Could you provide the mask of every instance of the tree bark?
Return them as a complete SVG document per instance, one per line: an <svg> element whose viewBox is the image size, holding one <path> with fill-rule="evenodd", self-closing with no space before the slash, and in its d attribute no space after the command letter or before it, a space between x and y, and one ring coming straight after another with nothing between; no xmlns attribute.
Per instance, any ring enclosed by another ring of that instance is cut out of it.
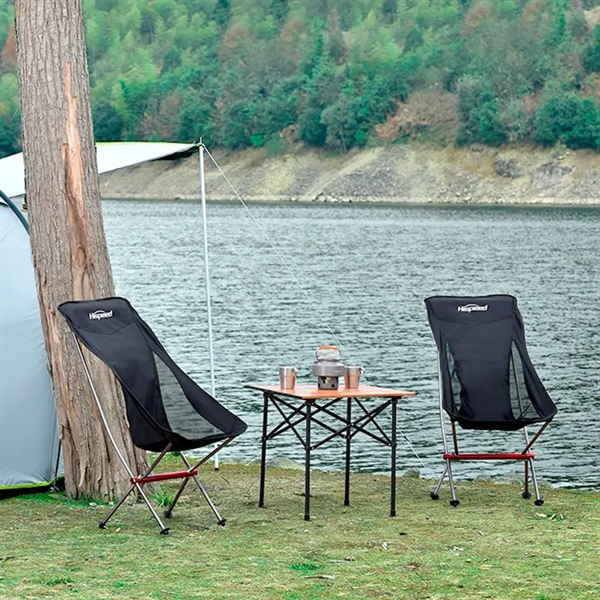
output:
<svg viewBox="0 0 600 600"><path fill-rule="evenodd" d="M63 301L99 298L115 295L103 224L92 123L81 0L16 0L15 7L26 187L33 258L43 329L55 393L59 427L63 450L67 494L73 498L115 499L129 486L129 475L120 462L104 431L72 337L57 308ZM134 447L130 439L121 390L109 370L98 360L85 351L94 382L117 444L135 475L146 466L145 454Z"/></svg>

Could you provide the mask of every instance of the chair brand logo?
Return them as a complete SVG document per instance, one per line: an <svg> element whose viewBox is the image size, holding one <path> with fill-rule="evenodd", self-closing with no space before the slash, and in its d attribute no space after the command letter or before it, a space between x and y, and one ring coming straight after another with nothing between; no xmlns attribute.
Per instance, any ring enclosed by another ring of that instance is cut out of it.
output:
<svg viewBox="0 0 600 600"><path fill-rule="evenodd" d="M468 304L466 305L458 306L458 312L465 312L469 313L479 311L487 311L488 309L488 305L483 305L483 306L475 304Z"/></svg>
<svg viewBox="0 0 600 600"><path fill-rule="evenodd" d="M89 314L89 319L94 320L99 320L113 317L113 310L109 311L97 310L97 311L90 313Z"/></svg>

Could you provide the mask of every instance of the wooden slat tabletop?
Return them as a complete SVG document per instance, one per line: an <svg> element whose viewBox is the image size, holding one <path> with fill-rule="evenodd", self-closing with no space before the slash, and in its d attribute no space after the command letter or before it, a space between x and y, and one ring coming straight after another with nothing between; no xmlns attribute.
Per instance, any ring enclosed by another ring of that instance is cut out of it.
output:
<svg viewBox="0 0 600 600"><path fill-rule="evenodd" d="M324 390L318 389L316 384L306 384L298 385L292 389L283 389L276 385L272 385L256 383L248 383L245 387L265 392L271 392L279 395L306 400L330 399L343 398L361 398L378 397L397 398L409 396L415 396L416 392L379 387L373 386L361 385L357 388L351 388L347 389L342 387L336 390Z"/></svg>

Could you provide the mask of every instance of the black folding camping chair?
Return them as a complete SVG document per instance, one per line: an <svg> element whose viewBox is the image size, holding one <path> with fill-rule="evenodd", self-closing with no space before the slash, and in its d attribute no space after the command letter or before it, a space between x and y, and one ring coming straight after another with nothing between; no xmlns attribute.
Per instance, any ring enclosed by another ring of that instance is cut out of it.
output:
<svg viewBox="0 0 600 600"><path fill-rule="evenodd" d="M526 349L523 321L515 297L508 295L494 295L478 297L432 297L425 300L429 321L438 348L439 401L442 435L446 465L438 484L430 495L436 501L442 484L447 474L451 492L451 505L459 506L452 475L452 463L463 460L515 460L524 462L525 473L523 499L530 499L528 470L530 470L537 505L543 505L534 469L532 446L552 420L557 410L536 373ZM459 451L456 427L457 422L462 429L497 431L524 431L525 447L521 452L487 453L464 453ZM448 415L452 428L453 452L449 451L444 424L444 412ZM527 426L538 423L543 424L530 441Z"/></svg>
<svg viewBox="0 0 600 600"><path fill-rule="evenodd" d="M98 525L102 528L136 488L165 535L168 531L142 488L147 483L178 479L183 480L164 516L169 519L190 478L194 481L214 513L220 525L226 524L197 476L197 468L247 429L247 425L201 388L174 363L149 327L140 317L127 300L115 297L89 301L74 301L61 304L58 309L66 319L71 330L102 421L116 452L130 476L131 487ZM112 435L81 347L80 343L106 363L122 386L132 442L141 449L159 453L147 472L136 476L125 460ZM167 452L179 452L186 470L169 473L152 474ZM193 465L184 455L183 451L210 446L219 444Z"/></svg>

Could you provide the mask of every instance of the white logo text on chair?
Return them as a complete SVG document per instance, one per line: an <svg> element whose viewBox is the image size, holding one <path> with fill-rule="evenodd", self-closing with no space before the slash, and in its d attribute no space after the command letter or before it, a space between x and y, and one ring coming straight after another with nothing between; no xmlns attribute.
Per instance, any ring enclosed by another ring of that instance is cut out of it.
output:
<svg viewBox="0 0 600 600"><path fill-rule="evenodd" d="M488 309L488 305L483 305L483 306L475 304L465 304L467 305L458 306L458 312L465 312L469 313L479 311L487 311Z"/></svg>
<svg viewBox="0 0 600 600"><path fill-rule="evenodd" d="M113 310L109 311L97 310L97 311L89 313L89 319L92 320L99 320L103 319L110 318L113 316Z"/></svg>

